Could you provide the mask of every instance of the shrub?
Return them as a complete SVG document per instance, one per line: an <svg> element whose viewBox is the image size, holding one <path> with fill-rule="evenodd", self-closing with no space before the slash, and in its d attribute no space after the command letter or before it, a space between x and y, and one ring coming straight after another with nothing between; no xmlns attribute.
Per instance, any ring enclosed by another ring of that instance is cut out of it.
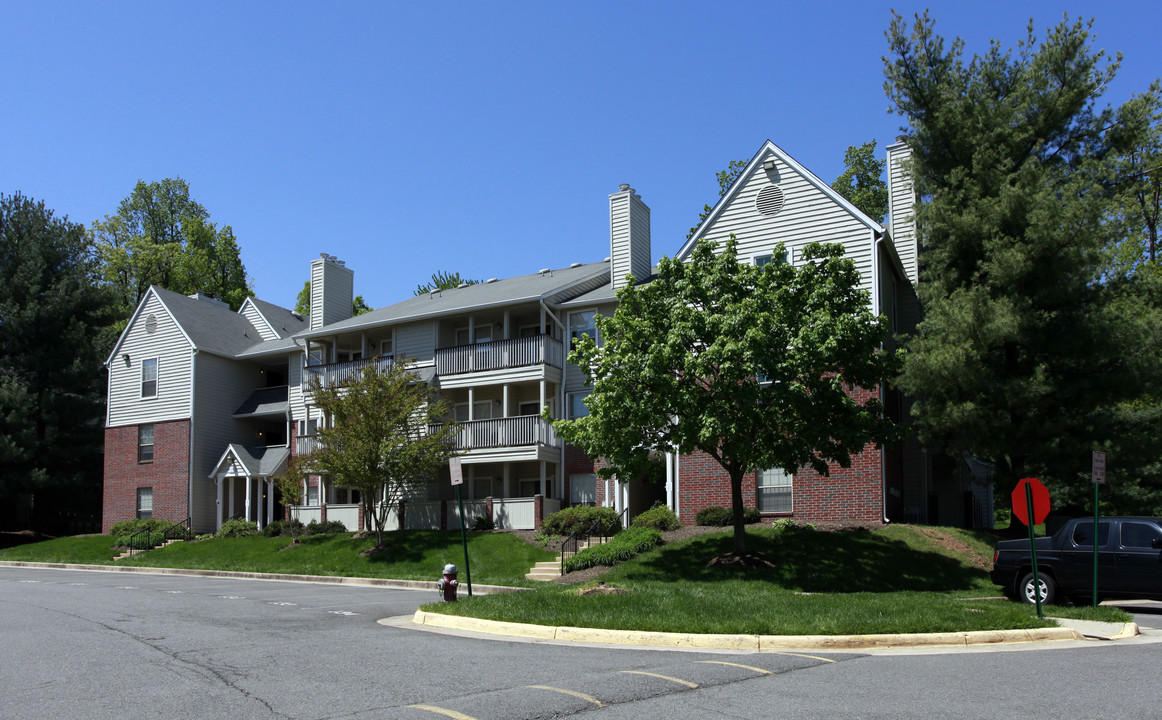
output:
<svg viewBox="0 0 1162 720"><path fill-rule="evenodd" d="M556 546L560 544L562 539L558 535L552 534L547 534L543 532L539 532L533 536L533 542L539 546L546 549L552 546Z"/></svg>
<svg viewBox="0 0 1162 720"><path fill-rule="evenodd" d="M629 528L615 535L609 542L590 547L566 559L564 568L567 573L599 565L610 566L629 559L656 546L663 544L664 540L657 529L637 526Z"/></svg>
<svg viewBox="0 0 1162 720"><path fill-rule="evenodd" d="M490 531L495 529L495 522L490 516L484 515L474 517L473 526L473 531Z"/></svg>
<svg viewBox="0 0 1162 720"><path fill-rule="evenodd" d="M288 521L275 520L266 525L262 530L262 535L266 537L272 537L285 536L292 537L302 535L305 531L305 526L299 519L293 519Z"/></svg>
<svg viewBox="0 0 1162 720"><path fill-rule="evenodd" d="M551 514L544 522L541 529L542 533L559 535L563 537L567 537L575 532L586 530L596 522L600 520L606 533L615 534L621 530L621 522L617 513L613 508L582 506L572 506Z"/></svg>
<svg viewBox="0 0 1162 720"><path fill-rule="evenodd" d="M681 522L673 511L668 506L660 505L639 515L633 519L631 525L635 527L647 527L662 531L676 530L681 526Z"/></svg>
<svg viewBox="0 0 1162 720"><path fill-rule="evenodd" d="M306 527L304 531L304 535L328 535L344 533L348 532L347 528L341 521L335 520L331 520L321 523L313 519Z"/></svg>
<svg viewBox="0 0 1162 720"><path fill-rule="evenodd" d="M139 519L128 520L115 523L110 529L110 534L114 539L114 547L128 547L131 541L136 549L149 549L163 544L166 540L165 533L171 528L184 526L171 521L156 518L147 520ZM148 533L133 537L136 533L144 531Z"/></svg>
<svg viewBox="0 0 1162 720"><path fill-rule="evenodd" d="M771 526L774 531L779 532L796 528L797 524L792 518L780 518L772 522Z"/></svg>
<svg viewBox="0 0 1162 720"><path fill-rule="evenodd" d="M244 537L257 535L259 531L257 523L240 519L232 519L223 523L217 534L218 538L239 537Z"/></svg>
<svg viewBox="0 0 1162 720"><path fill-rule="evenodd" d="M696 514L696 524L703 526L733 526L734 517L731 509L718 506L712 506L703 509ZM761 513L754 507L744 507L743 516L744 523L750 524L761 522Z"/></svg>

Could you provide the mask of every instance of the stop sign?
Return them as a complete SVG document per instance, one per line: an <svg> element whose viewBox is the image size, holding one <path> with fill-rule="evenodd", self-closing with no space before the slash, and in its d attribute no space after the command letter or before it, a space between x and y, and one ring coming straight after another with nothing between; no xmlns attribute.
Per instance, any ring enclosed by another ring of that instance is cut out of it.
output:
<svg viewBox="0 0 1162 720"><path fill-rule="evenodd" d="M1026 485L1031 489L1033 521L1034 525L1042 523L1050 511L1050 499L1048 489L1036 478L1024 478L1019 481L1012 494L1012 515L1024 523L1028 524L1028 512L1026 493Z"/></svg>

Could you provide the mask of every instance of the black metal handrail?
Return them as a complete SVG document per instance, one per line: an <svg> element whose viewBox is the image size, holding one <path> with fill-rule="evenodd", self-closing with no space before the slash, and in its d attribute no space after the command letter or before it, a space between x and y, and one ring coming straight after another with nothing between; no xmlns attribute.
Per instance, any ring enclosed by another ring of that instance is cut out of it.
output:
<svg viewBox="0 0 1162 720"><path fill-rule="evenodd" d="M163 531L163 541L174 540L183 540L187 541L193 539L192 524L192 517L187 517L183 522L172 524Z"/></svg>
<svg viewBox="0 0 1162 720"><path fill-rule="evenodd" d="M565 571L566 554L571 543L572 555L579 553L579 545L582 540L588 541L598 537L602 545L610 536L608 532L612 525L607 527L599 518L586 529L576 531L567 537L561 544L560 561L560 571L563 576Z"/></svg>
<svg viewBox="0 0 1162 720"><path fill-rule="evenodd" d="M151 532L147 529L143 529L131 534L128 538L127 544L130 557L134 554L134 550L142 551L151 549L150 536ZM139 539L140 536L144 536L144 538Z"/></svg>

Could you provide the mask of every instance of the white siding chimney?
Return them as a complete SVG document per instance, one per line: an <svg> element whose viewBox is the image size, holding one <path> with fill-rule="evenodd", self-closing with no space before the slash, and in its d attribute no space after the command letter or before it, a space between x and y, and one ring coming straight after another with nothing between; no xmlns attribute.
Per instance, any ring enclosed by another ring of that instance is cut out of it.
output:
<svg viewBox="0 0 1162 720"><path fill-rule="evenodd" d="M609 196L610 204L611 280L613 289L618 289L626 285L625 276L631 274L639 281L649 277L652 269L650 235L650 210L628 184L621 184L618 192Z"/></svg>
<svg viewBox="0 0 1162 720"><path fill-rule="evenodd" d="M344 263L333 256L324 253L311 262L311 278L309 328L314 331L328 324L349 318L353 315L353 271L346 267Z"/></svg>
<svg viewBox="0 0 1162 720"><path fill-rule="evenodd" d="M913 284L919 283L918 272L919 238L915 214L918 198L914 181L911 174L911 149L898 137L897 142L887 147L887 164L891 237L895 248L908 278Z"/></svg>

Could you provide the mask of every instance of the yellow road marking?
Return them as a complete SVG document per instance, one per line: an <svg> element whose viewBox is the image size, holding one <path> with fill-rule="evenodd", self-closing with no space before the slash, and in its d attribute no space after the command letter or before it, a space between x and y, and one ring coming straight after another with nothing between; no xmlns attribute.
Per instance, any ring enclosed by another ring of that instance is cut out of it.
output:
<svg viewBox="0 0 1162 720"><path fill-rule="evenodd" d="M828 658L804 654L787 652L773 652L769 654L776 654L800 657L807 658L829 663L835 663L836 661Z"/></svg>
<svg viewBox="0 0 1162 720"><path fill-rule="evenodd" d="M698 688L697 684L692 682L672 677L654 673L642 671L623 670L622 673L643 675L662 679L676 683L685 685L690 688Z"/></svg>
<svg viewBox="0 0 1162 720"><path fill-rule="evenodd" d="M477 720L473 717L456 711L429 705L415 704L408 707L429 711L446 716L458 720Z"/></svg>
<svg viewBox="0 0 1162 720"><path fill-rule="evenodd" d="M750 670L765 675L771 675L772 672L764 669L742 664L720 661L698 661L696 662L707 664L720 664Z"/></svg>
<svg viewBox="0 0 1162 720"><path fill-rule="evenodd" d="M566 689L543 685L530 685L529 688L546 690L565 694L576 697L583 700L594 704L599 707L603 707L603 704L595 698L589 695L575 691Z"/></svg>

